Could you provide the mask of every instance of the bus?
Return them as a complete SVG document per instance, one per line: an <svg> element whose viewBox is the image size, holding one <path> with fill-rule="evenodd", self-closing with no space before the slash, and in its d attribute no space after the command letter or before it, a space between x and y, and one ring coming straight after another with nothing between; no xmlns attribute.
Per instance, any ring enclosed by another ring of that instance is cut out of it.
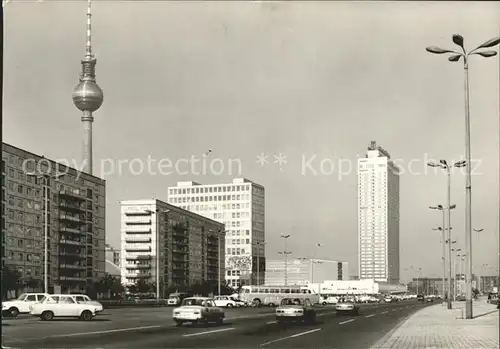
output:
<svg viewBox="0 0 500 349"><path fill-rule="evenodd" d="M254 304L256 306L278 306L283 298L300 298L298 299L308 298L312 304L319 304L320 298L317 293L305 286L267 286L263 285L259 286L245 286L247 285L241 287L239 297L242 301Z"/></svg>

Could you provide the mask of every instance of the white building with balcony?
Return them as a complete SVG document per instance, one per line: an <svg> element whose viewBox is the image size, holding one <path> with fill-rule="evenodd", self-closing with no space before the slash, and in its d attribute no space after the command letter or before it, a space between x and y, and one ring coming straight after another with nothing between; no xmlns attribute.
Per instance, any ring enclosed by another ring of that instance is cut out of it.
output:
<svg viewBox="0 0 500 349"><path fill-rule="evenodd" d="M241 280L254 284L258 281L263 284L266 265L265 260L265 209L265 190L263 186L242 178L235 178L232 183L203 185L192 181L184 182L178 182L176 187L168 187L168 202L173 205L225 224L226 230L226 255L225 259L226 281L230 286L237 287L241 284ZM257 269L259 270L259 278L257 278ZM259 268L257 268L257 259L259 263Z"/></svg>
<svg viewBox="0 0 500 349"><path fill-rule="evenodd" d="M151 283L156 283L158 273L162 290L171 285L188 286L197 283L207 282L215 285L219 280L224 280L224 265L223 261L225 237L223 224L194 213L182 209L159 200L132 200L121 202L121 273L122 283L129 285L134 284L141 280Z"/></svg>

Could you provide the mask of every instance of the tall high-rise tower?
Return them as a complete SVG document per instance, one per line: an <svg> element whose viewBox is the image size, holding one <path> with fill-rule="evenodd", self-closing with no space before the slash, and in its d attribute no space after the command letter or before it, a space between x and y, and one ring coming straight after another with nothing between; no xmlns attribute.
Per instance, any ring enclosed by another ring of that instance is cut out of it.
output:
<svg viewBox="0 0 500 349"><path fill-rule="evenodd" d="M95 73L95 67L97 60L92 52L91 37L91 0L88 0L87 23L87 32L86 53L85 57L81 62L82 68L78 85L74 89L72 97L76 107L83 112L81 120L83 124L84 133L83 144L83 172L93 174L92 141L92 125L94 118L92 113L99 109L103 102L103 92L96 82Z"/></svg>
<svg viewBox="0 0 500 349"><path fill-rule="evenodd" d="M400 257L399 252L399 171L396 165L391 161L389 153L372 141L368 149L366 157L358 160L358 266L360 279L367 279L394 284L399 282Z"/></svg>

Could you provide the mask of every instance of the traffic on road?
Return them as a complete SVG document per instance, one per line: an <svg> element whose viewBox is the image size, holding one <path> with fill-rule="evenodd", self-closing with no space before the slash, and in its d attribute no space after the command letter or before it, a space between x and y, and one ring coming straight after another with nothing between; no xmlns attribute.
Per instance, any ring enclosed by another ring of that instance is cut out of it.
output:
<svg viewBox="0 0 500 349"><path fill-rule="evenodd" d="M65 299L59 296L58 301L73 299L76 303L52 303L47 301L58 297L51 295L36 305L43 307L31 314L19 314L15 317L3 318L2 340L4 347L17 348L82 348L86 349L109 348L164 348L173 347L177 348L254 347L279 348L288 347L333 347L366 348L415 311L431 304L416 301L416 297L392 302L357 302L350 299L339 299L335 305L314 304L306 297L291 296L283 299L276 307L218 307L215 298L203 297L185 297L181 304L173 307L104 309L93 314L91 321L83 316L76 320L75 312L71 313L68 309L89 309L96 304L85 303L77 304L75 295L65 295ZM51 320L38 316L48 309L55 313ZM59 318L61 314L75 318ZM52 305L59 305L60 309Z"/></svg>

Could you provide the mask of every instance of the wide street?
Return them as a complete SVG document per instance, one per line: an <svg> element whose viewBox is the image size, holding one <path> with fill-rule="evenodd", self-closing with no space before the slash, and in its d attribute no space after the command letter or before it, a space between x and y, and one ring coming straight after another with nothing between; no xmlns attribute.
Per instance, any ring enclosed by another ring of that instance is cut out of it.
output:
<svg viewBox="0 0 500 349"><path fill-rule="evenodd" d="M273 309L264 308L238 309L226 309L226 320L222 326L209 325L208 327L186 325L177 328L172 321L172 308L111 309L107 310L93 321L59 320L44 322L28 316L21 316L15 319L4 319L2 327L2 341L4 347L21 348L135 348L143 347L152 348L245 348L254 347L277 348L356 348L363 349L369 347L411 314L428 304L411 301L403 301L395 303L361 304L360 316L346 315L338 316L332 306L318 307L316 325L294 325L280 326L275 323Z"/></svg>

